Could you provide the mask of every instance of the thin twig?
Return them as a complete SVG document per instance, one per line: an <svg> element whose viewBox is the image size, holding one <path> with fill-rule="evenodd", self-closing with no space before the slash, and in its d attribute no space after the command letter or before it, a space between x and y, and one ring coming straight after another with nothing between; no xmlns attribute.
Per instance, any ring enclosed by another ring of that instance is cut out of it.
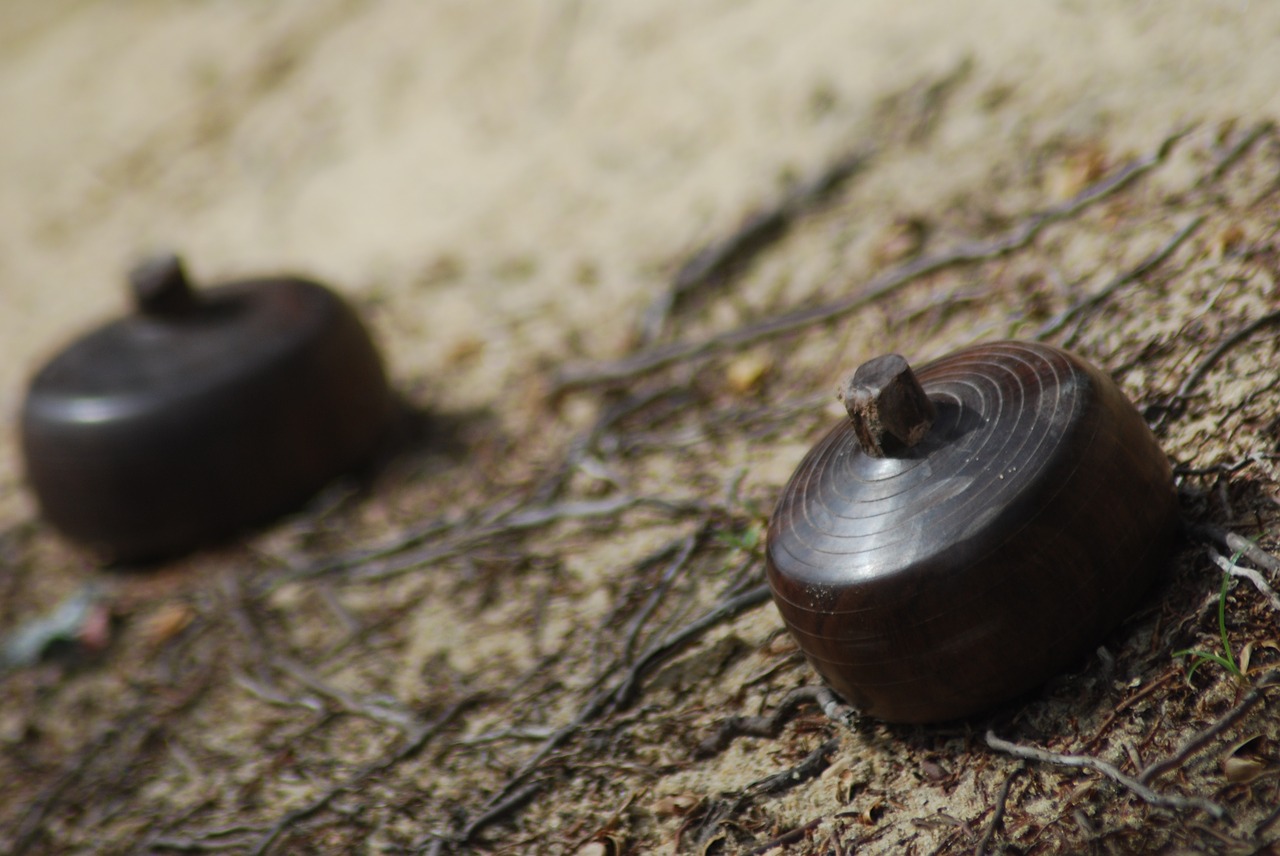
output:
<svg viewBox="0 0 1280 856"><path fill-rule="evenodd" d="M1236 162L1259 140L1275 130L1275 123L1268 120L1254 125L1247 133L1219 158L1213 170L1200 180L1198 184L1219 180L1232 165Z"/></svg>
<svg viewBox="0 0 1280 856"><path fill-rule="evenodd" d="M1205 357L1201 361L1182 383L1167 406L1171 407L1178 402L1186 400L1190 394L1223 355L1246 339L1258 330L1280 321L1280 310L1276 310L1260 317L1247 324L1226 338Z"/></svg>
<svg viewBox="0 0 1280 856"><path fill-rule="evenodd" d="M1198 809L1207 813L1216 819L1223 819L1227 814L1225 808L1214 802L1201 798L1159 794L1137 780L1126 775L1113 765L1092 756L1066 755L1014 743L997 737L993 731L987 731L986 742L991 748L1019 758L1062 766L1092 769L1124 787L1151 805L1176 810Z"/></svg>
<svg viewBox="0 0 1280 856"><path fill-rule="evenodd" d="M1236 533L1210 523L1196 523L1188 526L1189 533L1200 540L1214 542L1233 555L1238 553L1280 579L1280 560L1264 550L1252 541Z"/></svg>
<svg viewBox="0 0 1280 856"><path fill-rule="evenodd" d="M768 585L760 585L724 602L699 618L647 649L629 670L626 676L613 693L610 702L610 709L614 710L627 706L633 700L642 679L655 666L666 659L674 652L721 622L768 601L771 595Z"/></svg>
<svg viewBox="0 0 1280 856"><path fill-rule="evenodd" d="M744 856L761 856L772 851L785 852L785 848L798 843L821 824L827 818L823 817L817 817L802 825L778 836L745 852Z"/></svg>
<svg viewBox="0 0 1280 856"><path fill-rule="evenodd" d="M681 301L697 290L723 283L786 235L795 221L824 203L853 176L862 171L878 151L899 144L919 143L933 128L949 96L972 69L972 59L966 58L938 78L915 83L886 102L893 105L877 123L879 140L841 155L810 178L793 186L773 205L752 214L729 235L700 249L677 272L671 285L647 309L641 321L641 343L650 345L661 336L672 313Z"/></svg>
<svg viewBox="0 0 1280 856"><path fill-rule="evenodd" d="M789 769L774 773L752 783L744 790L752 796L779 794L815 777L829 766L831 756L839 747L840 739L836 737L826 741L808 754L800 763Z"/></svg>
<svg viewBox="0 0 1280 856"><path fill-rule="evenodd" d="M648 345L660 337L672 313L682 301L695 291L708 285L726 280L734 270L743 267L787 234L794 222L805 213L827 199L852 176L863 169L871 157L871 149L859 149L841 156L810 179L794 186L775 204L752 214L728 236L699 250L677 272L670 287L651 304L643 315L641 334L643 343Z"/></svg>
<svg viewBox="0 0 1280 856"><path fill-rule="evenodd" d="M1098 291L1079 300L1040 327L1033 336L1037 340L1042 340L1057 333L1079 314L1093 309L1110 297L1120 288L1144 275L1164 263L1190 236L1196 232L1206 219L1205 215L1198 215L1158 249L1128 270L1116 276Z"/></svg>
<svg viewBox="0 0 1280 856"><path fill-rule="evenodd" d="M1221 462L1205 467L1192 467L1183 463L1174 467L1174 476L1233 475L1251 465L1259 463L1259 459L1252 455L1247 455L1233 463Z"/></svg>
<svg viewBox="0 0 1280 856"><path fill-rule="evenodd" d="M1138 691L1127 697L1112 709L1106 718L1099 726L1095 732L1081 748L1086 751L1101 741L1113 723L1118 720L1121 714L1140 701L1148 697L1159 690L1167 683L1182 674L1182 669L1176 665L1171 665L1162 675L1150 681Z"/></svg>
<svg viewBox="0 0 1280 856"><path fill-rule="evenodd" d="M54 807L68 800L67 790L77 786L98 793L124 794L139 783L144 775L139 757L149 745L154 745L165 730L164 723L171 717L195 705L210 686L215 668L207 663L196 679L185 687L169 687L147 693L89 743L78 750L75 758L28 807L17 825L11 854L25 853L43 834L50 832L46 822ZM98 776L88 782L82 781L92 773Z"/></svg>
<svg viewBox="0 0 1280 856"><path fill-rule="evenodd" d="M1280 805L1277 805L1275 809L1261 821L1255 828L1252 834L1253 841L1259 845L1257 853L1263 853L1267 852L1262 846L1261 837L1265 835L1270 828L1280 822Z"/></svg>
<svg viewBox="0 0 1280 856"><path fill-rule="evenodd" d="M222 841L206 832L188 837L170 837L153 839L147 842L149 853L158 850L171 850L181 852L217 852L227 850L240 850L250 843L249 836L260 834L260 830L243 828L240 837L229 837Z"/></svg>
<svg viewBox="0 0 1280 856"><path fill-rule="evenodd" d="M1157 778L1175 769L1246 715L1249 711L1263 700L1266 690L1280 684L1280 670L1264 676L1258 683L1233 710L1194 736L1173 755L1147 766L1137 777L1137 781L1144 785L1148 785Z"/></svg>
<svg viewBox="0 0 1280 856"><path fill-rule="evenodd" d="M594 840L599 841L606 839L610 831L614 829L622 815L643 795L647 794L647 789L643 790L632 790L622 802L616 807L608 818L569 848L567 852L574 854L580 853L585 846Z"/></svg>
<svg viewBox="0 0 1280 856"><path fill-rule="evenodd" d="M326 710L324 703L314 696L292 697L280 691L277 687L251 677L241 668L234 668L231 674L232 681L258 699L272 705L284 708L292 707L305 709L313 713L322 713Z"/></svg>
<svg viewBox="0 0 1280 856"><path fill-rule="evenodd" d="M396 751L385 757L373 761L342 782L334 785L308 803L285 814L261 837L249 852L255 856L265 854L278 838L294 824L321 811L342 793L354 790L370 777L385 772L420 751L433 736L446 726L461 712L478 701L478 697L472 696L456 702L429 723L418 725Z"/></svg>
<svg viewBox="0 0 1280 856"><path fill-rule="evenodd" d="M302 570L296 570L285 576L289 580L330 575L355 567L369 564L378 560L392 557L424 542L435 536L457 528L460 524L459 520L440 519L429 522L397 536L377 547L357 551Z"/></svg>
<svg viewBox="0 0 1280 856"><path fill-rule="evenodd" d="M108 727L76 753L74 759L60 773L55 780L32 801L17 824L12 853L16 856L28 850L44 830L44 823L53 807L58 803L64 792L85 775L87 769L117 741L126 731L127 726L117 722Z"/></svg>
<svg viewBox="0 0 1280 856"><path fill-rule="evenodd" d="M365 717L373 721L389 725L406 733L413 733L419 726L411 712L399 706L373 704L362 701L353 695L328 683L304 664L283 655L275 654L271 659L272 665L307 688L337 704L345 713Z"/></svg>
<svg viewBox="0 0 1280 856"><path fill-rule="evenodd" d="M557 393L601 383L614 383L651 372L680 361L705 357L723 350L742 347L795 332L810 326L839 318L883 298L914 280L949 267L997 258L1025 247L1049 225L1073 216L1122 189L1163 162L1175 146L1191 130L1187 127L1166 138L1155 153L1130 163L1063 203L1030 215L999 238L985 242L968 242L938 254L919 258L897 267L874 279L862 290L851 296L813 307L791 311L769 320L748 325L702 340L659 346L619 360L566 366L554 377L553 386Z"/></svg>
<svg viewBox="0 0 1280 856"><path fill-rule="evenodd" d="M1210 557L1219 568L1230 575L1248 580L1260 593L1270 601L1273 609L1280 611L1280 597L1261 574L1255 570L1241 567L1231 560L1214 550L1209 549Z"/></svg>
<svg viewBox="0 0 1280 856"><path fill-rule="evenodd" d="M679 551L664 571L662 577L632 621L625 638L622 655L624 660L631 660L640 632L678 576L686 566L704 531L705 526L683 539Z"/></svg>
<svg viewBox="0 0 1280 856"><path fill-rule="evenodd" d="M531 501L537 503L550 503L562 492L570 476L592 452L597 451L608 432L620 421L643 410L664 398L671 398L678 402L690 398L688 390L665 387L644 389L630 394L604 407L592 426L579 434L570 442L561 462L544 478L533 492Z"/></svg>
<svg viewBox="0 0 1280 856"><path fill-rule="evenodd" d="M768 586L760 586L716 606L681 630L649 648L616 684L601 689L580 709L571 722L554 732L485 804L477 818L467 823L460 834L454 837L435 835L433 841L422 845L440 850L451 844L467 844L489 823L507 811L496 811L513 800L518 804L533 793L525 794L525 781L551 753L576 734L587 723L607 712L615 711L629 704L638 690L641 679L650 670L680 648L714 626L768 600L770 595Z"/></svg>
<svg viewBox="0 0 1280 856"><path fill-rule="evenodd" d="M456 556L487 542L508 535L540 528L556 522L608 518L635 508L649 508L676 515L705 510L703 504L695 499L675 500L644 496L623 495L599 500L568 501L505 510L499 517L486 519L474 528L454 533L440 543L403 555L380 553L381 562L366 564L331 564L286 575L279 580L293 580L344 570L347 580L365 582L386 580L414 571L428 564Z"/></svg>
<svg viewBox="0 0 1280 856"><path fill-rule="evenodd" d="M818 705L829 719L847 726L856 714L853 708L842 702L830 688L819 686L805 686L793 690L784 697L771 714L764 716L732 716L721 721L714 732L698 744L697 753L702 756L715 755L727 748L736 736L775 737L803 704L810 703Z"/></svg>
<svg viewBox="0 0 1280 856"><path fill-rule="evenodd" d="M698 846L704 849L715 835L717 829L758 797L781 793L820 774L829 764L829 759L839 746L839 738L832 738L819 746L794 767L764 777L735 792L729 793L711 802L699 823ZM777 847L777 842L769 842L769 847Z"/></svg>
<svg viewBox="0 0 1280 856"><path fill-rule="evenodd" d="M545 786L545 782L535 781L516 789L508 794L501 800L489 806L487 810L470 822L464 829L461 835L461 843L467 843L473 841L478 832L485 827L503 818L528 802Z"/></svg>
<svg viewBox="0 0 1280 856"><path fill-rule="evenodd" d="M1006 778L997 796L992 817L983 836L975 848L975 856L985 856L994 837L1002 824L1011 787L1014 781L1026 768L1025 764L1019 763L1013 769Z"/></svg>

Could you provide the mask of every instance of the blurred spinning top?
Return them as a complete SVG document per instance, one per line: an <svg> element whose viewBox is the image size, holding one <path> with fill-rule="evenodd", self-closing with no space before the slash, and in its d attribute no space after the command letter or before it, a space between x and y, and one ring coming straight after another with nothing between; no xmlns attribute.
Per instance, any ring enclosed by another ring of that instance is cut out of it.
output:
<svg viewBox="0 0 1280 856"><path fill-rule="evenodd" d="M1024 692L1082 660L1135 606L1168 559L1179 518L1170 465L1141 416L1109 377L1073 354L1041 344L1009 341L975 346L938 359L914 372L899 355L881 356L860 367L840 394L850 414L808 453L781 494L768 533L767 572L776 605L804 654L830 685L866 714L889 721L928 722L967 716Z"/></svg>
<svg viewBox="0 0 1280 856"><path fill-rule="evenodd" d="M176 255L162 255L143 262L129 274L136 312L93 330L56 355L32 378L20 417L26 473L44 516L67 536L116 560L150 559L180 553L292 509L337 475L369 458L389 426L394 408L381 361L368 333L351 307L323 285L290 276L236 281L197 291L192 288Z"/></svg>

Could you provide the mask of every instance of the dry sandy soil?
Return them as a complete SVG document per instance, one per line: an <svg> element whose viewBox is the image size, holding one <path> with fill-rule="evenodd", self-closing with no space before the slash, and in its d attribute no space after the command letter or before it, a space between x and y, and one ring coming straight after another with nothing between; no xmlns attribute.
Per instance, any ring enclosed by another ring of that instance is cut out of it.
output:
<svg viewBox="0 0 1280 856"><path fill-rule="evenodd" d="M78 596L100 621L77 639L0 676L0 850L17 853L342 852L677 853L1274 852L1280 837L1277 603L1248 579L1236 578L1223 599L1226 643L1243 676L1210 662L1191 675L1178 649L1221 650L1219 556L1237 551L1206 531L1235 531L1276 553L1280 388L1276 370L1280 264L1280 5L1242 0L927 4L746 0L701 3L549 0L9 3L0 35L0 176L0 411L0 633L8 635ZM1012 336L1068 345L1108 371L1144 412L1176 468L1184 517L1201 531L1182 545L1165 580L1100 654L1030 697L963 724L910 728L832 721L805 704L772 737L742 736L714 754L698 748L727 716L773 712L789 691L816 681L759 591L762 527L793 466L840 413L830 392L851 367L888 350L922 361L978 341ZM105 567L43 525L22 483L15 425L27 377L73 334L123 308L122 271L140 251L176 247L200 279L289 270L331 281L361 309L383 348L397 389L430 418L373 477L338 485L283 523L141 573ZM1020 744L1108 761L1116 777L1043 759L1023 762L984 743L988 729ZM731 250L713 276L689 279L686 263L706 246ZM760 211L784 226L764 235L740 231ZM1239 560L1277 583L1265 552Z"/></svg>

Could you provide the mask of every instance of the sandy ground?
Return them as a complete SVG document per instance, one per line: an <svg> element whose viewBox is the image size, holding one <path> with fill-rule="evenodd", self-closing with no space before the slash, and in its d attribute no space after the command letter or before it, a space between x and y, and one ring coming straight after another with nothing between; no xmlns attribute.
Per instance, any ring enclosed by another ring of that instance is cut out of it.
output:
<svg viewBox="0 0 1280 856"><path fill-rule="evenodd" d="M394 380L415 402L440 414L494 414L467 424L465 441L483 464L418 462L396 472L385 510L375 501L354 514L347 549L412 526L415 501L459 499L414 478L458 474L476 505L532 479L598 413L602 398L588 389L547 407L548 380L562 364L621 357L637 346L637 319L688 255L844 152L876 151L854 190L759 265L732 298L698 306L674 336L696 339L792 306L850 293L896 256L879 252L893 223L916 217L938 237L980 235L1072 194L1105 170L1155 150L1176 129L1193 124L1194 142L1128 203L992 274L1062 273L1069 282L1099 284L1166 240L1186 220L1167 200L1190 191L1206 160L1238 130L1280 116L1280 6L1245 0L925 4L878 2L604 2L481 0L434 2L8 2L0 35L0 302L0 529L29 532L35 505L22 488L15 427L26 377L71 335L123 309L122 271L143 250L175 247L200 279L291 270L331 281L361 307L386 353ZM930 301L927 294L801 343L789 364L776 352L755 352L792 402L828 390L844 361L891 347L929 357L992 332L1007 334L1018 299L935 321L931 340L911 321ZM402 614L399 664L373 682L400 699L423 698L422 680L444 659L477 690L532 666L526 638L500 636L515 619L478 596L463 612L416 606ZM538 637L549 648L606 609L621 585L613 571L685 531L673 523L616 533L557 531L522 549L533 580L549 555L571 582L519 582L518 591L549 603ZM718 496L738 469L750 468L744 490L766 510L827 411L811 409L767 457L738 433L682 471L680 460L646 459L633 483ZM1202 279L1171 286L1168 304L1129 307L1130 323L1082 340L1140 401L1177 386L1159 371L1188 369L1193 355L1141 350L1142 335L1165 336L1165 307L1209 301L1213 271L1188 264ZM2 614L8 627L51 605L96 572L39 526ZM1238 210L1248 238L1265 234L1267 218L1241 201L1272 181L1268 160L1250 165L1245 188L1194 203L1215 216L1195 254L1206 259ZM1174 458L1204 466L1249 449L1248 432L1208 441L1223 412L1211 411L1166 438ZM589 822L570 835L539 809L493 847L516 853L591 837ZM736 768L716 765L632 790L641 803L731 782ZM756 612L723 644L772 651L775 615ZM67 725L32 782L82 750L92 729ZM795 825L835 790L861 787L867 765L851 764L787 819ZM157 773L162 796L137 794L140 815L199 802ZM672 843L675 821L654 808L658 821L630 832L639 852ZM36 691L0 725L7 752L23 753L23 718L39 710ZM378 828L385 851L416 838L409 810ZM420 590L351 594L347 607L373 610L378 600L416 605ZM210 709L258 721L245 694L222 687ZM757 776L792 764L812 746L751 759ZM452 812L474 810L461 772L440 797ZM1274 280L1242 295L1255 314L1275 308ZM359 732L312 749L312 759L375 739ZM261 768L200 759L241 782ZM241 759L268 728L229 739ZM267 601L274 612L307 599L289 589ZM111 840L119 853L144 827L128 825ZM284 542L295 556L291 532L265 535L268 553ZM39 846L90 846L72 831ZM661 686L679 699L691 692L678 674ZM547 716L570 716L571 700L556 696ZM981 801L1000 786L970 782ZM934 284L958 294L969 280ZM177 586L203 609L200 590ZM1248 387L1242 407L1264 404ZM307 651L307 630L289 643Z"/></svg>

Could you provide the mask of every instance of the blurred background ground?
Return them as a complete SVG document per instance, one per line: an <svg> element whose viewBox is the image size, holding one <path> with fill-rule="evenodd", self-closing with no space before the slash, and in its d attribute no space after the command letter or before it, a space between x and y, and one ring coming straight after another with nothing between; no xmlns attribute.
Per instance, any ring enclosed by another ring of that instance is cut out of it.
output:
<svg viewBox="0 0 1280 856"><path fill-rule="evenodd" d="M691 751L720 714L767 709L809 677L765 606L719 628L626 705L598 717L539 757L540 745L651 644L755 578L755 533L791 469L834 415L824 400L842 372L883 350L923 359L987 337L1028 335L1195 223L1168 261L1079 325L1050 333L1106 367L1153 418L1215 345L1276 307L1276 140L1264 124L1280 115L1280 9L1259 2L987 2L909 7L887 2L250 2L8 3L0 33L0 298L1 630L13 629L95 583L112 622L96 656L47 661L3 678L0 841L26 852L233 850L408 852L458 837L529 763L535 789L464 845L507 852L575 852L606 830L636 853L712 847L742 853L821 817L795 852L970 852L1007 774L966 729L846 734L814 717L776 741L745 740L708 762ZM363 488L338 489L281 526L141 576L105 573L40 525L21 483L15 423L26 377L69 336L123 308L122 271L140 251L178 248L200 279L288 270L333 282L365 312L401 391L435 416L435 432ZM643 349L639 319L689 256L851 151L865 155L859 171L723 287L678 306L661 338L687 342L856 293L879 273L965 241L989 240L1159 149L1181 129L1191 129L1142 179L1008 256L922 278L862 311L774 340L640 375L629 396L595 386L553 397L557 371ZM1245 685L1204 668L1193 692L1168 653L1217 634L1205 605L1221 580L1201 549L1186 548L1168 588L1120 644L1122 682L1090 673L1003 721L1012 735L1067 751L1100 750L1114 763L1159 755L1245 697ZM1167 452L1186 469L1187 514L1241 530L1274 549L1275 334L1264 330L1218 364L1160 430ZM1150 808L1090 779L1054 771L1020 779L1003 844L1015 852L1264 847L1276 778L1226 783L1207 760L1180 786L1233 804L1231 824ZM727 798L840 734L839 756L819 782L773 801ZM330 559L410 535L436 522L403 573L297 575ZM1234 594L1237 639L1274 661L1274 611L1246 586ZM618 401L632 408L600 434L589 429ZM659 583L688 538L694 547L666 590ZM1274 726L1232 733L1275 741Z"/></svg>

